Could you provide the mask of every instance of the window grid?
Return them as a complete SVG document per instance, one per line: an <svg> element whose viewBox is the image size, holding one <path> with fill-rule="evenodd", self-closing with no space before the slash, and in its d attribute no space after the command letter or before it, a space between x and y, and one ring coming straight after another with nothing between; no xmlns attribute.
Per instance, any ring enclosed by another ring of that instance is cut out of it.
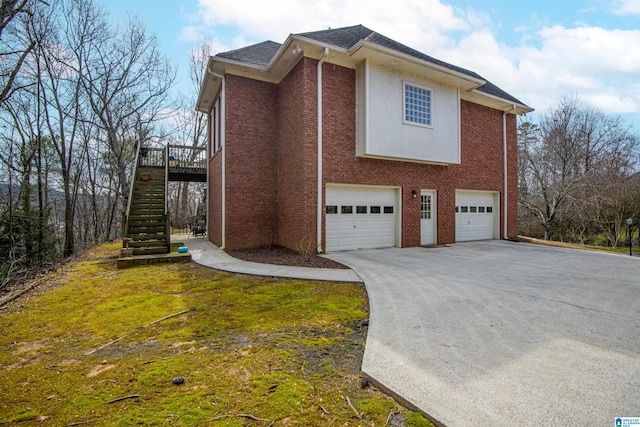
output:
<svg viewBox="0 0 640 427"><path fill-rule="evenodd" d="M422 195L421 198L421 219L431 219L431 197L429 196Z"/></svg>
<svg viewBox="0 0 640 427"><path fill-rule="evenodd" d="M405 111L405 121L411 123L427 126L432 126L431 113L431 99L432 97L431 90L405 83Z"/></svg>

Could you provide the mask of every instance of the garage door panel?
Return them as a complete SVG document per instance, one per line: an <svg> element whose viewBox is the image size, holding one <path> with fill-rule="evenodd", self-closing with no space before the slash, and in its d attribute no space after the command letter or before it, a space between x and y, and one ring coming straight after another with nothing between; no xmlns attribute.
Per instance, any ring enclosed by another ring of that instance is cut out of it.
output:
<svg viewBox="0 0 640 427"><path fill-rule="evenodd" d="M456 194L456 241L488 240L495 238L496 218L494 214L495 208L495 193L487 192L466 192L458 191Z"/></svg>
<svg viewBox="0 0 640 427"><path fill-rule="evenodd" d="M396 201L396 189L348 188L335 188L327 187L326 206L337 206L337 209L330 209L332 213L326 210L326 251L344 250L366 248L377 248L394 246L396 241L396 214L383 214L385 205L397 212Z"/></svg>

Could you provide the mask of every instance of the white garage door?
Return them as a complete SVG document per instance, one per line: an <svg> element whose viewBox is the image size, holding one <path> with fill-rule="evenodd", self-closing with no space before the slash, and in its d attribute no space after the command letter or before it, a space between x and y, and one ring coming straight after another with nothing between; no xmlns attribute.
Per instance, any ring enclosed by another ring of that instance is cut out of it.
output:
<svg viewBox="0 0 640 427"><path fill-rule="evenodd" d="M396 228L398 213L396 190L392 189L332 187L328 186L326 190L326 251L392 247L396 245Z"/></svg>
<svg viewBox="0 0 640 427"><path fill-rule="evenodd" d="M456 191L456 242L467 241L494 239L496 236L495 230L497 230L497 209L495 193Z"/></svg>

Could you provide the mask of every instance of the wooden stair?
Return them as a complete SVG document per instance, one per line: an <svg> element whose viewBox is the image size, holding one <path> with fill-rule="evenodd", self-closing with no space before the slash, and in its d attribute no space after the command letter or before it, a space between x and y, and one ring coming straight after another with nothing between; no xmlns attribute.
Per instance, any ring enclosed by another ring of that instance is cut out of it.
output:
<svg viewBox="0 0 640 427"><path fill-rule="evenodd" d="M167 216L165 212L166 182L164 167L137 167L135 179L133 183L132 197L130 204L126 234L129 250L131 255L145 255L169 253L170 243Z"/></svg>

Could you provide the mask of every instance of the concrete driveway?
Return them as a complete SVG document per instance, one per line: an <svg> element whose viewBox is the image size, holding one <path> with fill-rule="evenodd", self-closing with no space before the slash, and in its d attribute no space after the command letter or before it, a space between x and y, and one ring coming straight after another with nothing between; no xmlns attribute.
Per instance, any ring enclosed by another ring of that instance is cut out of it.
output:
<svg viewBox="0 0 640 427"><path fill-rule="evenodd" d="M336 253L327 256L353 268L365 281L371 305L370 323L362 370L370 377L447 426L614 426L615 417L640 417L640 258L503 241L486 241L453 245L449 247L370 250Z"/></svg>

